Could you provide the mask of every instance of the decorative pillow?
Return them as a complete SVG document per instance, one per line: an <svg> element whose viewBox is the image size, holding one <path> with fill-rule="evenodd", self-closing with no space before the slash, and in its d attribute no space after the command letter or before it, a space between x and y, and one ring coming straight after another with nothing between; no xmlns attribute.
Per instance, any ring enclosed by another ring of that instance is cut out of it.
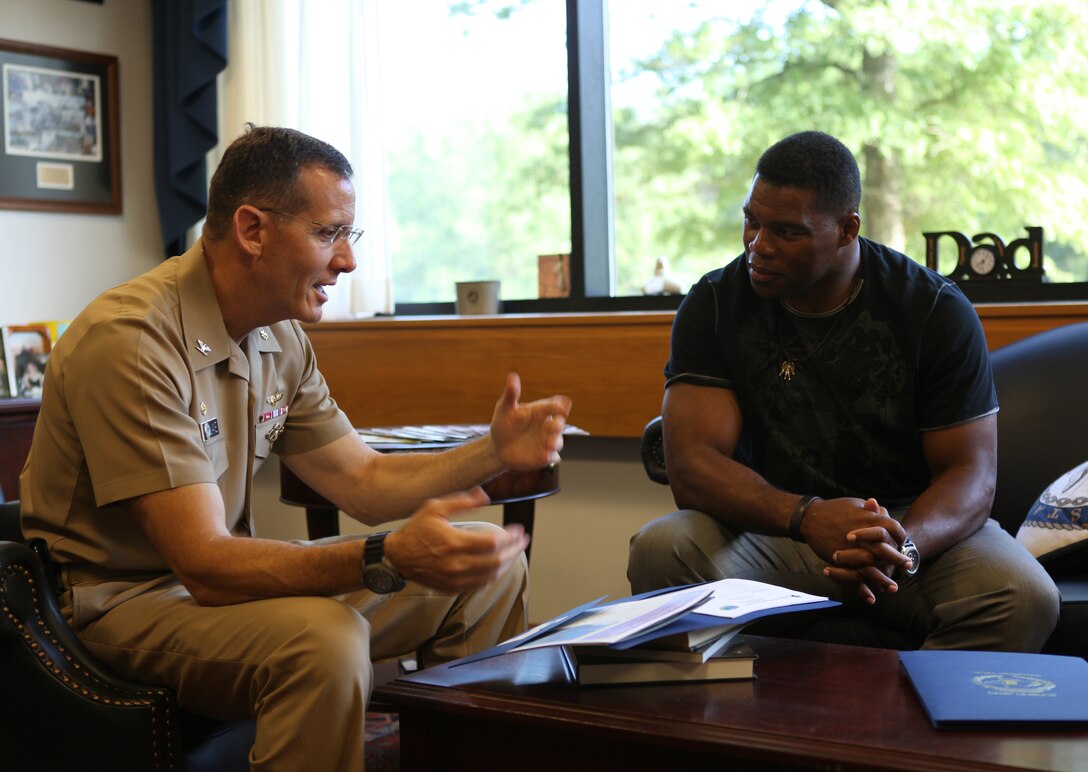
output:
<svg viewBox="0 0 1088 772"><path fill-rule="evenodd" d="M1088 546L1088 508L1088 461L1059 477L1046 488L1032 506L1016 537L1034 556L1045 562L1047 557L1060 550L1065 554L1074 546ZM1088 570L1088 558L1083 563L1084 570Z"/></svg>

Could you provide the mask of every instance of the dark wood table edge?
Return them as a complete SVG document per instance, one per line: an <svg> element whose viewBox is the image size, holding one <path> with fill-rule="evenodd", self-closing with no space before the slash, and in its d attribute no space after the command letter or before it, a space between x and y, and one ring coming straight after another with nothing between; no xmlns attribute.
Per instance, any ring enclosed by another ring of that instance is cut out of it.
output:
<svg viewBox="0 0 1088 772"><path fill-rule="evenodd" d="M718 708L704 721L705 710L684 710L686 685L587 687L579 691L566 658L551 649L505 655L468 664L449 663L386 682L375 689L374 697L390 710L401 712L403 736L411 740L419 731L435 732L445 715L453 728L477 720L500 727L504 724L526 744L535 743L551 753L550 730L562 736L584 735L588 746L645 747L648 755L676 754L716 769L720 759L734 758L748 770L766 765L849 770L939 770L1088 769L1088 757L1079 762L1088 732L1034 728L937 730L931 727L902 670L895 650L822 643L762 635L743 636L773 670L764 694L788 695L797 688L796 700L810 705L797 714L798 725L777 720L767 725L739 714L733 723ZM851 671L860 666L907 699L894 709L874 702L875 722L855 712L865 704L852 697L844 704L829 701L824 708L815 695L830 695L823 684L839 677L835 665L845 662ZM714 688L720 695L711 697L743 712L749 708L741 683L761 684L758 678ZM878 737L881 733L908 739L890 743ZM811 663L793 681L797 663ZM646 688L645 698L634 696Z"/></svg>
<svg viewBox="0 0 1088 772"><path fill-rule="evenodd" d="M536 699L532 710L528 709L525 701L516 697L466 689L450 690L444 687L413 683L396 679L376 689L373 698L393 711L421 709L534 726L545 703L552 723L573 731L591 730L615 739L680 749L716 753L728 751L731 756L765 762L812 766L814 757L824 759L823 767L845 770L934 771L1020 769L1016 767L953 759L942 759L899 751L877 760L873 748L819 739L797 737L769 732L762 733L616 712L610 715L561 701Z"/></svg>
<svg viewBox="0 0 1088 772"><path fill-rule="evenodd" d="M375 689L374 698L392 712L419 709L535 726L545 704L551 721L560 727L577 732L589 730L622 741L632 741L669 748L717 753L728 752L732 757L764 762L842 770L876 770L892 772L956 772L960 770L1013 770L1025 767L958 759L947 759L900 751L877 758L873 748L817 738L802 738L774 732L756 732L617 712L610 715L562 701L535 699L531 710L517 697L467 689L452 691L445 687L421 684L396 679Z"/></svg>

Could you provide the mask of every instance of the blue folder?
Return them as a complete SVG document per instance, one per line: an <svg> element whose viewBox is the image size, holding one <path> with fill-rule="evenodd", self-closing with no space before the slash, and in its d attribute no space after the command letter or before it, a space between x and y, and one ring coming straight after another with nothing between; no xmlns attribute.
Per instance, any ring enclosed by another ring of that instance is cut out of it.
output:
<svg viewBox="0 0 1088 772"><path fill-rule="evenodd" d="M836 601L825 600L815 602L756 611L736 618L728 618L692 612L687 612L667 624L657 627L638 636L626 639L619 643L613 644L613 648L627 648L651 640L675 633L687 632L725 624L745 624L765 616L834 607L842 604ZM659 589L605 602L603 597L577 607L558 616L524 634L499 644L486 650L460 659L449 665L454 667L501 655L553 631L562 625L569 624L585 613L609 605L623 603L677 591L695 585L684 585Z"/></svg>
<svg viewBox="0 0 1088 772"><path fill-rule="evenodd" d="M939 729L980 729L1005 730L1014 729L1051 730L1088 729L1088 662L1079 657L1037 654L997 652L925 650L900 652L899 659L933 726Z"/></svg>
<svg viewBox="0 0 1088 772"><path fill-rule="evenodd" d="M634 647L668 635L690 632L724 624L746 624L767 616L830 608L841 605L838 601L825 600L808 603L761 610L733 618L727 618L694 612L690 612L662 627L657 628L642 635L626 639L613 645L612 648L625 649Z"/></svg>

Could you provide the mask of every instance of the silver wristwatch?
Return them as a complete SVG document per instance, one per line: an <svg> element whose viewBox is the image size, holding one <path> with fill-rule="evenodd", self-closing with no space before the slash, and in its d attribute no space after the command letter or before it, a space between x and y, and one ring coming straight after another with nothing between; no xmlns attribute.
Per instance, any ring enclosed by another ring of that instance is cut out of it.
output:
<svg viewBox="0 0 1088 772"><path fill-rule="evenodd" d="M389 532L385 531L368 536L365 543L362 566L363 583L367 589L377 594L389 594L404 589L406 582L384 554L384 541Z"/></svg>
<svg viewBox="0 0 1088 772"><path fill-rule="evenodd" d="M899 552L911 560L911 568L902 570L904 576L909 577L913 577L918 571L920 567L920 553L911 538L906 536Z"/></svg>

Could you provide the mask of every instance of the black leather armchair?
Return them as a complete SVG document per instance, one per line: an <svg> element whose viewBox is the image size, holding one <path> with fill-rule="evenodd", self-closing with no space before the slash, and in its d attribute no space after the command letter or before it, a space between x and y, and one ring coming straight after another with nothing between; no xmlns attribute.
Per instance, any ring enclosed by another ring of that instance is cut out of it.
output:
<svg viewBox="0 0 1088 772"><path fill-rule="evenodd" d="M254 721L223 723L181 711L171 690L127 681L114 674L85 649L66 622L57 603L47 551L41 542L24 544L19 524L18 501L0 503L0 680L5 696L0 702L0 764L2 768L28 772L72 769L143 772L169 770L230 772L248 770L248 754L255 737Z"/></svg>
<svg viewBox="0 0 1088 772"><path fill-rule="evenodd" d="M1064 473L1088 459L1088 417L1081 388L1088 380L1088 322L1055 328L1015 342L994 351L991 358L1000 406L998 417L999 442L997 480L992 516L1014 536L1032 505L1048 485ZM1069 654L1088 658L1088 540L1045 555L1040 561L1055 581L1062 595L1059 624L1044 647L1043 652Z"/></svg>
<svg viewBox="0 0 1088 772"><path fill-rule="evenodd" d="M1060 475L1088 459L1088 415L1080 389L1088 380L1088 321L1045 331L995 350L990 356L1001 409L998 414L999 443L997 481L992 517L1014 536L1036 498ZM1088 540L1053 553L1040 560L1063 594L1059 623L1042 651L1088 657ZM645 426L641 446L642 463L651 481L668 484L661 417L656 417Z"/></svg>

